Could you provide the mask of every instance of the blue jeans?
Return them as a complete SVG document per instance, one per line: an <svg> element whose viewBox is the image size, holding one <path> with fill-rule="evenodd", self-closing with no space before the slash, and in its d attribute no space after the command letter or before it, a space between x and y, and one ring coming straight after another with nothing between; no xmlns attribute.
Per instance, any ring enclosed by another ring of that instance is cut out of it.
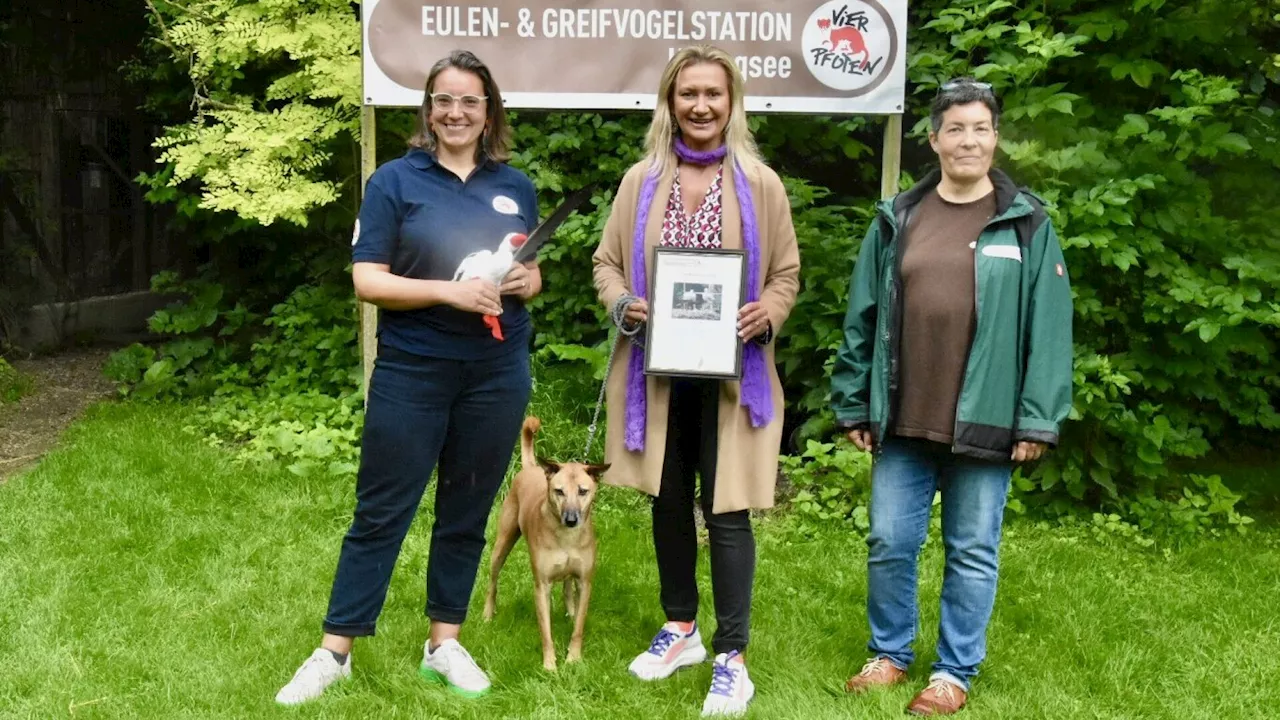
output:
<svg viewBox="0 0 1280 720"><path fill-rule="evenodd" d="M868 618L870 629L869 651L905 670L915 658L911 647L918 626L917 569L919 555L927 534L932 500L937 489L942 495L942 525L945 561L935 675L943 675L967 689L986 653L986 631L995 601L1002 519L1012 472L1012 463L995 463L953 455L947 445L930 441L890 436L883 444L873 465L868 564Z"/></svg>
<svg viewBox="0 0 1280 720"><path fill-rule="evenodd" d="M465 620L494 499L504 479L520 431L531 390L529 358L523 347L496 358L473 361L448 360L418 356L382 347L372 375L363 433L354 518L343 542L324 623L324 632L348 637L372 635L387 592L395 562L433 471L439 469L427 570L426 613L430 620L457 625Z"/></svg>

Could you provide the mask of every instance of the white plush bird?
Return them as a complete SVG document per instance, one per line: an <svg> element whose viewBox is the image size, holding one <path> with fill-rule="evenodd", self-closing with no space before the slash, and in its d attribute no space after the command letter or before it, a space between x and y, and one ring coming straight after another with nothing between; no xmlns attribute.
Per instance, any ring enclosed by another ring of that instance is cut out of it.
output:
<svg viewBox="0 0 1280 720"><path fill-rule="evenodd" d="M527 235L520 233L510 233L504 237L496 251L483 250L471 253L463 259L453 277L453 281L464 281L476 278L481 278L498 285L508 273L514 261L514 253L527 239ZM500 324L496 316L485 315L482 320L490 329L493 336L499 340L504 340Z"/></svg>

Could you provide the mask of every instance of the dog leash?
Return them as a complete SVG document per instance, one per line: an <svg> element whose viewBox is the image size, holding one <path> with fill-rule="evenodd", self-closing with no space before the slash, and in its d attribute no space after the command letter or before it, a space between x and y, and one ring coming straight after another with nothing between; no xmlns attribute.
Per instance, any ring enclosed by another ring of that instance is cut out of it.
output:
<svg viewBox="0 0 1280 720"><path fill-rule="evenodd" d="M638 323L629 329L626 325L625 318L626 308L633 302L640 300L635 296L625 293L613 304L609 315L620 335L628 337L631 343L637 347L644 348L643 341L639 333L644 324ZM583 455L584 460L589 459L591 450L598 427L598 420L604 399L610 372L612 368L617 349L620 343L615 339L611 344L605 377L601 384L591 423L588 426L588 436Z"/></svg>

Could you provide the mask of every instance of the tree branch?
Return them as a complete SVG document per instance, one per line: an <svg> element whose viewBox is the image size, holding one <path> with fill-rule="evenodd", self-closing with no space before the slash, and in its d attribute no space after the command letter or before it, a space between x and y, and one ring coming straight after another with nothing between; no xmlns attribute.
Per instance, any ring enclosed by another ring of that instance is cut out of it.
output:
<svg viewBox="0 0 1280 720"><path fill-rule="evenodd" d="M168 27L158 9L151 0L144 0L147 6L159 25L161 32L160 42L170 49L175 57L181 57L183 53L180 52L170 39Z"/></svg>
<svg viewBox="0 0 1280 720"><path fill-rule="evenodd" d="M242 111L252 110L251 106L243 105L235 105L226 103L209 98L203 95L197 90L194 94L194 103L202 107L209 107L216 109Z"/></svg>
<svg viewBox="0 0 1280 720"><path fill-rule="evenodd" d="M161 35L159 42L169 49L175 58L182 58L186 55L186 63L188 67L188 73L193 85L193 99L190 107L201 115L206 107L223 110L251 110L250 106L240 106L224 103L208 97L206 89L202 81L198 80L191 72L194 65L194 52L182 52L171 40L169 28L160 12L152 0L144 0L160 29ZM188 9L174 4L185 12L196 14Z"/></svg>

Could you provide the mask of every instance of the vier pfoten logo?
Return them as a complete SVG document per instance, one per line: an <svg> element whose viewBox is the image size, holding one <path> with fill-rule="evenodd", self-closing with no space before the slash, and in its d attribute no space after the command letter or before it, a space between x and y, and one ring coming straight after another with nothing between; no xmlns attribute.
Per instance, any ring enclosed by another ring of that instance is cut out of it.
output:
<svg viewBox="0 0 1280 720"><path fill-rule="evenodd" d="M870 93L890 76L898 51L898 35L891 16L877 0L833 0L818 7L805 23L800 39L806 66L816 79L830 88L849 92L851 97Z"/></svg>

